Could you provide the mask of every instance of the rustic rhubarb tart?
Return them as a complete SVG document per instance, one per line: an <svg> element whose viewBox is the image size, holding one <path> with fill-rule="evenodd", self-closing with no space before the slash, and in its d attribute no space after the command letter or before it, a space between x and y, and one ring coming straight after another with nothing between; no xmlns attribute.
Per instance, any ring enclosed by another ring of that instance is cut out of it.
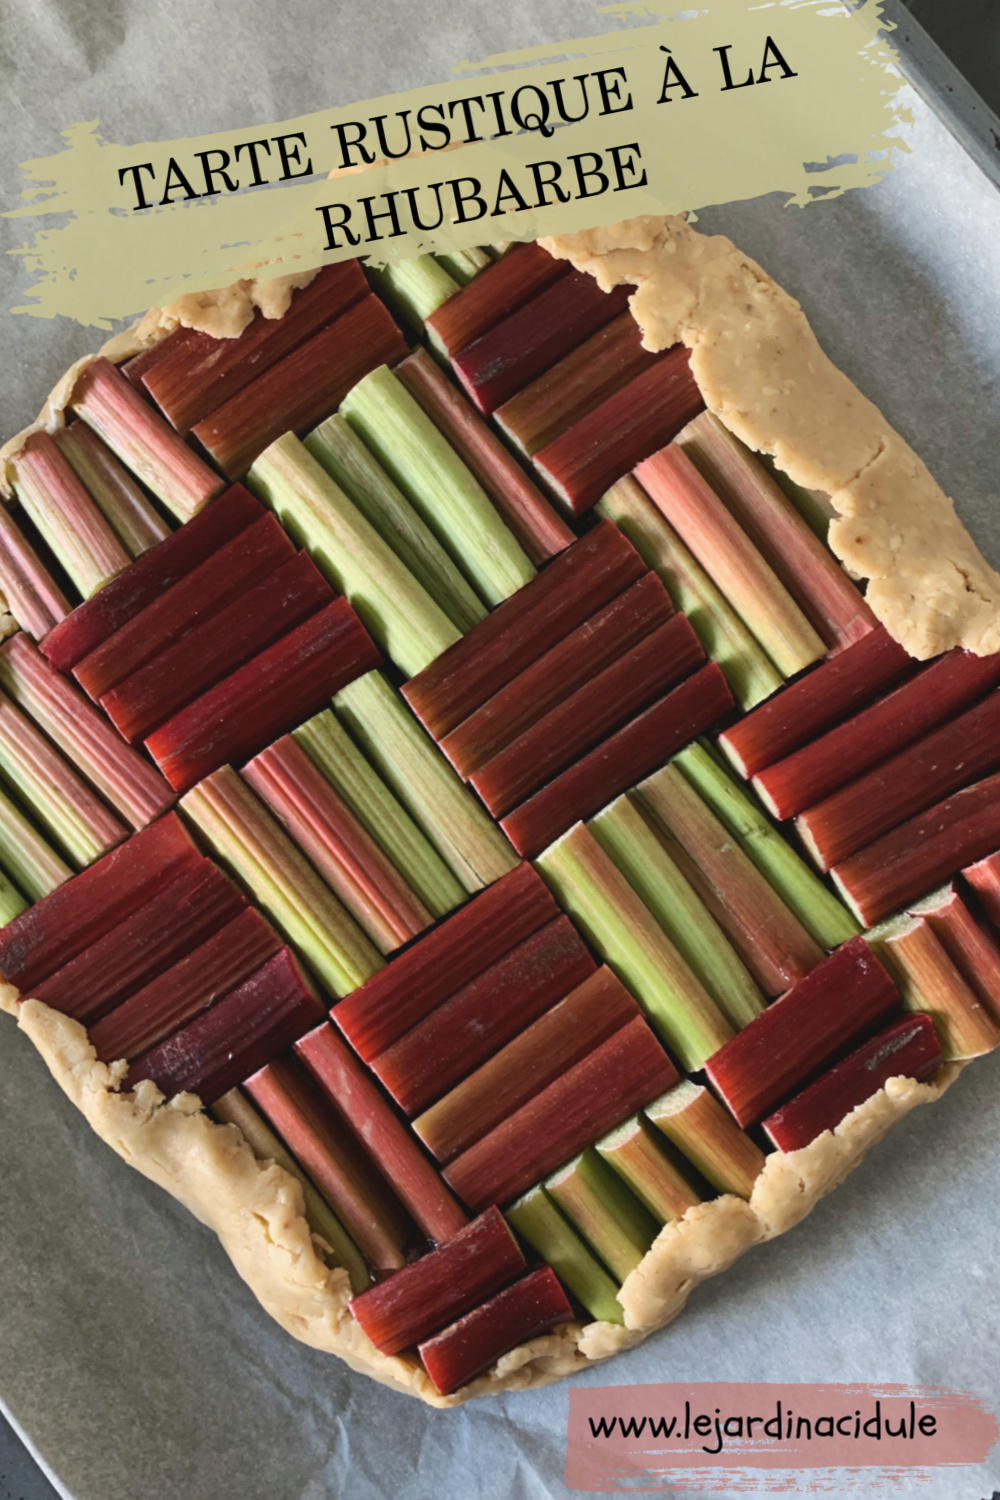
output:
<svg viewBox="0 0 1000 1500"><path fill-rule="evenodd" d="M1000 1041L1000 584L922 463L820 350L798 305L727 241L675 220L646 219L557 240L442 255L379 270L354 263L193 298L157 311L66 374L34 426L2 449L0 712L0 971L3 1001L102 1140L209 1224L267 1311L298 1338L436 1406L555 1379L629 1346L676 1315L697 1283L800 1220L895 1122Z"/></svg>

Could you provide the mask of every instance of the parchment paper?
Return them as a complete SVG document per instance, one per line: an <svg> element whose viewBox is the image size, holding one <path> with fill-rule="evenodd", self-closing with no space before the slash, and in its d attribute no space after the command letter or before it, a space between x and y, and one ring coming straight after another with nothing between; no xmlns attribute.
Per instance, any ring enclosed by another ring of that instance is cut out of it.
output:
<svg viewBox="0 0 1000 1500"><path fill-rule="evenodd" d="M380 1388L290 1340L260 1312L207 1232L91 1136L11 1022L0 1018L0 1400L72 1500L132 1500L155 1492L186 1500L454 1500L516 1500L564 1494L566 1387L478 1403L440 1414ZM595 1386L668 1381L902 1381L997 1394L1000 1058L978 1061L936 1107L916 1111L805 1224L701 1289L675 1326L588 1377ZM138 141L263 122L444 77L453 61L609 28L615 19L583 0L531 5L465 0L459 9L410 0L405 3L147 4L1 1L2 195L10 207L20 187L17 162L56 149L59 127L99 116L108 137ZM824 345L928 460L996 565L1000 560L997 484L1000 451L1000 202L927 108L917 105L913 152L881 186L787 213L777 198L705 212L702 226L727 231L805 303ZM26 280L14 258L0 262L0 422L5 436L31 418L56 375L104 334L8 314ZM1000 1455L979 1468L937 1472L927 1485L906 1474L882 1495L978 1500L1000 1487ZM874 1493L864 1474L834 1476L822 1492L863 1497ZM791 1493L814 1493L822 1472L790 1477ZM21 243L21 226L0 220L8 247ZM759 1493L751 1473L728 1493Z"/></svg>

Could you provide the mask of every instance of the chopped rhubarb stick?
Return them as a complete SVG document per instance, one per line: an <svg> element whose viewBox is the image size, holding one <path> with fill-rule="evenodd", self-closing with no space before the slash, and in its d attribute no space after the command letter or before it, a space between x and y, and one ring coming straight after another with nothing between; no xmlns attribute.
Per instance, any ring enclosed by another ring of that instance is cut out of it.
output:
<svg viewBox="0 0 1000 1500"><path fill-rule="evenodd" d="M674 613L671 599L655 574L649 572L544 654L488 700L440 742L441 748L462 776L467 778L485 765L551 711L664 624Z"/></svg>
<svg viewBox="0 0 1000 1500"><path fill-rule="evenodd" d="M795 483L786 472L779 467L769 455L761 453L757 457L790 500L803 518L823 543L827 542L830 522L838 517L838 513L833 505L829 493L806 488Z"/></svg>
<svg viewBox="0 0 1000 1500"><path fill-rule="evenodd" d="M776 995L805 976L823 959L823 951L701 797L676 764L667 765L641 784L637 794L641 807L652 816L654 825L686 853L701 878L693 882L700 895L710 894L709 908L719 915L721 924L766 994ZM674 853L674 845L668 841L668 851Z"/></svg>
<svg viewBox="0 0 1000 1500"><path fill-rule="evenodd" d="M447 1162L470 1146L638 1014L636 1002L608 967L602 967L523 1031L412 1123L414 1129L438 1160Z"/></svg>
<svg viewBox="0 0 1000 1500"><path fill-rule="evenodd" d="M447 549L487 604L496 606L536 576L533 565L467 465L392 372L383 365L357 384L342 403L341 411Z"/></svg>
<svg viewBox="0 0 1000 1500"><path fill-rule="evenodd" d="M488 1370L511 1349L556 1325L573 1320L572 1308L554 1271L547 1265L530 1273L419 1346L418 1352L435 1387L440 1395L449 1395Z"/></svg>
<svg viewBox="0 0 1000 1500"><path fill-rule="evenodd" d="M332 591L307 554L297 553L219 611L198 624L100 697L101 706L125 740L132 744L146 738L169 718L334 599Z"/></svg>
<svg viewBox="0 0 1000 1500"><path fill-rule="evenodd" d="M563 1283L594 1319L622 1325L624 1321L624 1312L617 1298L617 1286L542 1186L538 1185L507 1209L506 1217L515 1230L553 1269Z"/></svg>
<svg viewBox="0 0 1000 1500"><path fill-rule="evenodd" d="M827 870L948 795L967 786L1000 765L1000 691L994 690L987 698L800 814L794 824L806 847L821 869Z"/></svg>
<svg viewBox="0 0 1000 1500"><path fill-rule="evenodd" d="M857 935L839 949L709 1059L705 1067L709 1080L742 1128L754 1124L879 1027L900 1006L900 996L889 974L879 963L865 939Z"/></svg>
<svg viewBox="0 0 1000 1500"><path fill-rule="evenodd" d="M265 514L137 611L74 666L74 675L95 702L200 623L210 618L295 555L294 548L274 517Z"/></svg>
<svg viewBox="0 0 1000 1500"><path fill-rule="evenodd" d="M25 994L128 918L181 870L193 868L201 857L177 815L171 812L40 901L0 936L0 969L5 979Z"/></svg>
<svg viewBox="0 0 1000 1500"><path fill-rule="evenodd" d="M120 371L136 389L142 389L144 376L178 347L197 341L204 336L192 329L178 326L174 331L117 366Z"/></svg>
<svg viewBox="0 0 1000 1500"><path fill-rule="evenodd" d="M296 541L307 548L330 582L357 606L368 628L395 664L408 675L419 671L459 638L461 633L446 613L297 438L289 432L260 454L248 478L254 490L261 495Z"/></svg>
<svg viewBox="0 0 1000 1500"><path fill-rule="evenodd" d="M150 1078L168 1098L180 1093L194 1093L208 1105L256 1072L322 1018L323 1006L306 974L285 947L250 978L189 1024L132 1063L123 1086L131 1091L143 1079Z"/></svg>
<svg viewBox="0 0 1000 1500"><path fill-rule="evenodd" d="M614 319L496 410L494 419L523 456L530 458L633 379L664 357L642 348L642 331L629 311Z"/></svg>
<svg viewBox="0 0 1000 1500"><path fill-rule="evenodd" d="M124 745L105 720L70 681L54 670L23 633L17 634L0 647L0 684L105 799L136 829L144 827L169 807L175 798L165 781L144 759Z"/></svg>
<svg viewBox="0 0 1000 1500"><path fill-rule="evenodd" d="M595 1148L598 1156L614 1170L660 1225L683 1217L687 1210L703 1201L702 1195L675 1160L662 1135L640 1113L598 1140Z"/></svg>
<svg viewBox="0 0 1000 1500"><path fill-rule="evenodd" d="M601 806L647 775L662 759L704 732L733 707L732 696L719 667L712 661L664 696L569 768L503 820L501 826L518 853L532 858L577 821L593 815Z"/></svg>
<svg viewBox="0 0 1000 1500"><path fill-rule="evenodd" d="M675 444L654 454L636 468L636 478L701 563L783 675L791 676L825 655L825 644L767 562L685 454Z"/></svg>
<svg viewBox="0 0 1000 1500"><path fill-rule="evenodd" d="M461 284L430 254L424 254L394 264L388 263L382 268L371 267L368 273L375 290L419 337L423 332L426 318L436 311L459 291Z"/></svg>
<svg viewBox="0 0 1000 1500"><path fill-rule="evenodd" d="M615 523L665 584L676 607L687 615L708 656L719 664L739 706L746 710L768 697L781 686L782 677L733 608L681 540L631 476L626 476L610 488L597 505L596 514Z"/></svg>
<svg viewBox="0 0 1000 1500"><path fill-rule="evenodd" d="M10 880L4 871L0 868L0 928L7 925L27 909L28 903Z"/></svg>
<svg viewBox="0 0 1000 1500"><path fill-rule="evenodd" d="M84 868L128 836L128 830L92 792L61 755L9 699L0 692L0 774L15 789L45 832L74 866Z"/></svg>
<svg viewBox="0 0 1000 1500"><path fill-rule="evenodd" d="M359 1293L371 1285L371 1278L363 1257L332 1209L279 1138L241 1090L235 1087L214 1102L211 1112L219 1122L237 1127L259 1160L275 1164L297 1180L302 1188L306 1219L310 1228L325 1244L331 1262L347 1272L352 1293Z"/></svg>
<svg viewBox="0 0 1000 1500"><path fill-rule="evenodd" d="M534 455L533 466L565 509L576 518L592 508L611 485L674 438L678 431L697 413L705 409L702 395L690 371L688 350L680 344L660 360L639 374Z"/></svg>
<svg viewBox="0 0 1000 1500"><path fill-rule="evenodd" d="M346 599L336 599L172 717L146 740L146 747L176 791L186 791L204 777L228 762L245 760L262 747L320 709L343 685L380 664L379 654Z"/></svg>
<svg viewBox="0 0 1000 1500"><path fill-rule="evenodd" d="M726 936L667 851L665 845L630 798L623 795L601 811L589 826L591 833L624 876L728 1021L738 1029L765 1008L761 991Z"/></svg>
<svg viewBox="0 0 1000 1500"><path fill-rule="evenodd" d="M574 541L574 535L462 393L452 384L425 350L418 346L396 369L394 373L474 475L533 564L540 565Z"/></svg>
<svg viewBox="0 0 1000 1500"><path fill-rule="evenodd" d="M284 433L305 433L335 410L355 384L379 365L396 362L407 353L406 341L381 300L370 293L331 323L304 342L192 428L192 433L231 479L243 477L260 454Z"/></svg>
<svg viewBox="0 0 1000 1500"><path fill-rule="evenodd" d="M825 1131L834 1131L848 1115L884 1086L889 1079L901 1077L923 1082L936 1072L944 1061L933 1021L929 1015L914 1015L894 1021L762 1122L762 1128L779 1151L788 1153L805 1147Z"/></svg>
<svg viewBox="0 0 1000 1500"><path fill-rule="evenodd" d="M963 1060L990 1052L1000 1041L1000 1030L989 1009L984 1006L927 922L921 917L904 916L880 924L867 935L867 939L894 977L907 1009L928 1014L933 1021L945 1060Z"/></svg>
<svg viewBox="0 0 1000 1500"><path fill-rule="evenodd" d="M494 817L502 817L607 737L702 665L706 655L685 616L675 614L559 703L469 778Z"/></svg>
<svg viewBox="0 0 1000 1500"><path fill-rule="evenodd" d="M436 253L435 258L438 262L458 283L460 287L467 285L473 278L492 263L492 257L487 249L477 247L471 247L465 250Z"/></svg>
<svg viewBox="0 0 1000 1500"><path fill-rule="evenodd" d="M236 338L218 338L199 332L175 346L141 377L145 387L178 432L187 433L193 425L208 416L315 331L335 318L367 294L367 284L357 260L323 268L309 285L295 292L286 312L279 317L266 317L258 310L251 321Z"/></svg>
<svg viewBox="0 0 1000 1500"><path fill-rule="evenodd" d="M535 580L494 612L471 633L413 679L404 688L404 696L429 732L437 739L452 731L506 684L648 571L639 555L612 523L600 524L556 558Z"/></svg>
<svg viewBox="0 0 1000 1500"><path fill-rule="evenodd" d="M279 938L253 908L247 907L203 942L124 1001L91 1027L89 1038L100 1060L108 1063L139 1056L190 1021L253 974L282 947Z"/></svg>
<svg viewBox="0 0 1000 1500"><path fill-rule="evenodd" d="M747 1199L751 1197L755 1182L765 1163L764 1153L737 1125L706 1087L685 1079L647 1106L644 1114L668 1139L709 1183L720 1191Z"/></svg>
<svg viewBox="0 0 1000 1500"><path fill-rule="evenodd" d="M423 938L333 1009L332 1017L365 1062L370 1062L455 992L482 973L505 954L559 915L559 910L538 874L528 865L519 865Z"/></svg>
<svg viewBox="0 0 1000 1500"><path fill-rule="evenodd" d="M361 1145L303 1067L291 1057L279 1057L246 1080L245 1088L338 1216L369 1263L378 1271L398 1270L406 1264L406 1249L415 1232L402 1208ZM371 1279L365 1276L359 1291L366 1291Z"/></svg>
<svg viewBox="0 0 1000 1500"><path fill-rule="evenodd" d="M687 1069L696 1069L732 1035L732 1027L631 886L586 827L580 824L544 852L537 863L566 911L579 925L591 943L632 992L656 1029Z"/></svg>
<svg viewBox="0 0 1000 1500"><path fill-rule="evenodd" d="M38 641L70 612L71 606L4 504L0 509L0 593L19 626Z"/></svg>
<svg viewBox="0 0 1000 1500"><path fill-rule="evenodd" d="M246 906L246 899L207 857L192 868L179 873L138 910L33 989L33 996L87 1025L101 1018L236 918Z"/></svg>
<svg viewBox="0 0 1000 1500"><path fill-rule="evenodd" d="M433 345L447 355L454 355L502 321L552 283L568 274L569 264L556 260L536 243L517 245L428 318L428 333Z"/></svg>
<svg viewBox="0 0 1000 1500"><path fill-rule="evenodd" d="M823 542L815 534L755 455L712 414L706 411L680 433L675 443L690 459L776 573L829 647L840 651L870 633L878 623L862 594Z"/></svg>
<svg viewBox="0 0 1000 1500"><path fill-rule="evenodd" d="M163 521L133 477L92 429L78 420L54 435L56 445L88 492L130 557L138 558L171 534L171 528Z"/></svg>
<svg viewBox="0 0 1000 1500"><path fill-rule="evenodd" d="M233 486L208 507L132 565L53 628L41 643L43 652L57 670L68 671L199 564L264 515L262 506L241 486Z"/></svg>
<svg viewBox="0 0 1000 1500"><path fill-rule="evenodd" d="M306 438L304 446L319 463L462 634L486 617L486 608L439 541L345 419L338 413L327 419Z"/></svg>
<svg viewBox="0 0 1000 1500"><path fill-rule="evenodd" d="M401 1122L354 1054L326 1021L297 1042L295 1053L361 1141L422 1231L434 1242L447 1241L464 1228L468 1219L408 1128Z"/></svg>
<svg viewBox="0 0 1000 1500"><path fill-rule="evenodd" d="M618 1281L622 1282L637 1267L657 1235L659 1226L656 1218L617 1173L592 1146L545 1181L545 1188L575 1227L579 1230Z"/></svg>
<svg viewBox="0 0 1000 1500"><path fill-rule="evenodd" d="M475 1209L511 1200L678 1080L677 1072L644 1020L638 1016L458 1157L445 1170L444 1177L463 1200Z"/></svg>
<svg viewBox="0 0 1000 1500"><path fill-rule="evenodd" d="M386 1355L408 1349L523 1273L527 1264L503 1216L491 1207L438 1248L352 1300L349 1305L355 1319L375 1347Z"/></svg>
<svg viewBox="0 0 1000 1500"><path fill-rule="evenodd" d="M325 710L292 732L292 736L396 869L414 895L434 917L441 917L459 905L467 896L464 888L360 751L331 710Z"/></svg>
<svg viewBox="0 0 1000 1500"><path fill-rule="evenodd" d="M1000 1022L1000 947L991 931L979 922L953 886L948 885L910 908L909 915L922 917L943 947L951 960L995 1021Z"/></svg>
<svg viewBox="0 0 1000 1500"><path fill-rule="evenodd" d="M961 872L974 891L986 915L995 926L1000 924L1000 853L995 853L977 861Z"/></svg>
<svg viewBox="0 0 1000 1500"><path fill-rule="evenodd" d="M632 287L622 286L607 294L601 290L594 278L584 272L570 271L460 350L451 354L452 364L463 386L480 411L488 415L599 329L626 310Z"/></svg>
<svg viewBox="0 0 1000 1500"><path fill-rule="evenodd" d="M130 557L48 432L35 432L13 462L15 491L26 512L82 596L87 598L129 565Z"/></svg>
<svg viewBox="0 0 1000 1500"><path fill-rule="evenodd" d="M88 366L78 378L73 391L72 410L85 421L139 479L182 522L189 519L225 487L225 483L139 395L120 372L105 358L99 358Z"/></svg>
<svg viewBox="0 0 1000 1500"><path fill-rule="evenodd" d="M700 740L679 753L675 763L705 802L735 838L767 880L823 950L831 950L854 935L858 929L852 916L770 823L749 792L737 784L716 755Z"/></svg>
<svg viewBox="0 0 1000 1500"><path fill-rule="evenodd" d="M336 694L334 710L381 775L434 844L467 892L472 894L511 870L517 862L513 850L381 674L369 671Z"/></svg>
<svg viewBox="0 0 1000 1500"><path fill-rule="evenodd" d="M235 771L227 766L206 779L183 799L182 806L224 864L247 886L257 903L312 967L325 986L335 995L344 995L357 987L383 966L381 956L323 881Z"/></svg>
<svg viewBox="0 0 1000 1500"><path fill-rule="evenodd" d="M20 810L0 790L0 863L32 903L39 901L72 877L72 870L50 847Z"/></svg>
<svg viewBox="0 0 1000 1500"><path fill-rule="evenodd" d="M450 1089L594 972L596 966L568 918L559 917L511 950L449 998L372 1061L371 1067L406 1114L416 1115Z"/></svg>
<svg viewBox="0 0 1000 1500"><path fill-rule="evenodd" d="M881 625L843 652L827 660L727 729L720 737L720 746L740 774L747 779L775 764L876 701L886 691L915 672L918 665Z"/></svg>
<svg viewBox="0 0 1000 1500"><path fill-rule="evenodd" d="M300 746L287 735L249 762L241 773L284 826L382 953L390 953L431 924L433 918Z"/></svg>

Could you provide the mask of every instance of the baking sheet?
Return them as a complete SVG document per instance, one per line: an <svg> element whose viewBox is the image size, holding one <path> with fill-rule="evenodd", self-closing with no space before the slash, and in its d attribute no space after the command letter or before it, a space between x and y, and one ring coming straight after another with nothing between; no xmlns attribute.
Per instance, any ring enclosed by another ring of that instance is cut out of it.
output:
<svg viewBox="0 0 1000 1500"><path fill-rule="evenodd" d="M254 1303L211 1236L160 1191L131 1171L85 1128L12 1022L0 1017L0 1400L72 1500L130 1500L155 1490L191 1500L319 1500L323 1497L520 1500L563 1493L567 1386L478 1402L457 1412L432 1412L291 1341ZM996 1397L1000 1296L996 1275L1000 1057L978 1061L936 1107L916 1111L806 1223L699 1289L681 1320L640 1347L574 1382L609 1386L661 1381L893 1381L954 1387ZM16 163L56 149L60 127L99 115L108 137L140 141L266 121L443 77L454 60L608 28L615 19L584 0L559 0L542 8L468 0L457 10L416 0L378 4L144 4L53 1L36 9L0 0L4 202L20 190ZM827 350L885 411L942 480L994 564L1000 563L997 481L1000 445L1000 199L928 109L916 101L912 153L881 186L789 212L775 198L704 212L701 227L726 231L803 301ZM5 436L31 418L52 381L102 334L7 313L27 279L10 256L0 261L0 421ZM877 1492L934 1500L977 1500L1000 1488L1000 1455L984 1464ZM874 1494L864 1475L832 1477L831 1495ZM811 1471L791 1493L813 1493L823 1474ZM7 246L21 243L20 225L3 224ZM757 1493L752 1474L730 1493Z"/></svg>

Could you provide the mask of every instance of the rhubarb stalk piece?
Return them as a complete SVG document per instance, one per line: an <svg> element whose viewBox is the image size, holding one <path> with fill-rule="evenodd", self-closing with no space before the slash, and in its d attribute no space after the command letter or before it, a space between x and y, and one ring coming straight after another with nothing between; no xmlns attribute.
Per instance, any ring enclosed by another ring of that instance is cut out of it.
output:
<svg viewBox="0 0 1000 1500"><path fill-rule="evenodd" d="M450 552L488 606L496 606L533 578L536 570L474 476L395 375L383 366L358 383L342 403L341 412Z"/></svg>
<svg viewBox="0 0 1000 1500"><path fill-rule="evenodd" d="M974 891L985 913L994 925L1000 925L1000 853L994 853L976 861L962 872L965 879Z"/></svg>
<svg viewBox="0 0 1000 1500"><path fill-rule="evenodd" d="M96 592L106 582L128 566L130 557L48 432L35 432L13 462L15 491L25 510L81 595L85 598Z"/></svg>
<svg viewBox="0 0 1000 1500"><path fill-rule="evenodd" d="M0 591L18 625L39 641L70 612L71 605L6 507L0 508Z"/></svg>
<svg viewBox="0 0 1000 1500"><path fill-rule="evenodd" d="M512 849L380 673L370 672L346 685L334 698L334 710L386 782L429 837L468 893L474 893L509 871L517 862Z"/></svg>
<svg viewBox="0 0 1000 1500"><path fill-rule="evenodd" d="M676 445L669 446L637 466L635 477L735 608L779 671L787 677L825 656L824 643L768 564L691 462Z"/></svg>
<svg viewBox="0 0 1000 1500"><path fill-rule="evenodd" d="M55 444L89 494L131 559L138 558L171 534L170 528L153 507L136 481L93 430L83 422L74 422L54 435Z"/></svg>
<svg viewBox="0 0 1000 1500"><path fill-rule="evenodd" d="M434 347L449 356L462 350L552 283L569 274L568 263L557 260L534 242L514 247L428 318L428 333Z"/></svg>
<svg viewBox="0 0 1000 1500"><path fill-rule="evenodd" d="M539 867L564 907L582 929L592 945L629 988L661 1036L686 1069L697 1069L732 1036L732 1027L631 886L589 831L580 824L547 850L538 860Z"/></svg>
<svg viewBox="0 0 1000 1500"><path fill-rule="evenodd" d="M18 808L0 790L0 863L31 903L40 901L73 876L69 865L57 855Z"/></svg>
<svg viewBox="0 0 1000 1500"><path fill-rule="evenodd" d="M682 1154L705 1179L719 1191L747 1199L751 1197L756 1179L765 1165L764 1153L738 1126L705 1086L684 1079L645 1108L644 1115Z"/></svg>
<svg viewBox="0 0 1000 1500"><path fill-rule="evenodd" d="M638 1016L458 1157L445 1169L444 1176L458 1196L476 1211L492 1203L505 1204L517 1196L678 1080L677 1072L644 1020Z"/></svg>
<svg viewBox="0 0 1000 1500"><path fill-rule="evenodd" d="M371 1062L371 1066L397 1103L409 1115L417 1114L445 1093L594 972L595 964L568 919L560 916L511 950L450 997Z"/></svg>
<svg viewBox="0 0 1000 1500"><path fill-rule="evenodd" d="M707 1077L743 1128L756 1123L809 1081L822 1069L830 1066L889 1018L902 1002L894 982L860 935L838 949L706 1062Z"/></svg>
<svg viewBox="0 0 1000 1500"><path fill-rule="evenodd" d="M21 632L0 646L0 685L97 790L135 829L143 828L171 805L175 796L163 778L137 754L124 745L104 719L69 681L55 671Z"/></svg>
<svg viewBox="0 0 1000 1500"><path fill-rule="evenodd" d="M376 291L400 316L418 337L423 334L426 319L459 291L461 285L432 254L423 254L395 263L388 263L381 268L371 267L368 273Z"/></svg>
<svg viewBox="0 0 1000 1500"><path fill-rule="evenodd" d="M294 539L308 550L332 584L358 606L366 624L391 659L408 675L418 672L461 636L459 629L294 434L287 433L259 455L249 475L249 483L274 511Z"/></svg>
<svg viewBox="0 0 1000 1500"><path fill-rule="evenodd" d="M24 898L9 879L4 871L0 868L0 927L4 927L25 911L28 904Z"/></svg>
<svg viewBox="0 0 1000 1500"><path fill-rule="evenodd" d="M292 732L292 738L306 753L318 770L402 877L409 889L434 917L441 917L465 900L466 892L438 853L353 742L331 710L325 710Z"/></svg>
<svg viewBox="0 0 1000 1500"><path fill-rule="evenodd" d="M907 1009L931 1016L945 1060L963 1060L990 1052L1000 1041L1000 1027L966 980L931 927L923 918L904 916L877 926L867 936L874 950L893 975Z"/></svg>
<svg viewBox="0 0 1000 1500"><path fill-rule="evenodd" d="M443 1395L452 1393L492 1367L510 1349L558 1324L572 1320L572 1309L553 1270L547 1265L530 1273L460 1319L449 1328L418 1346L418 1352L438 1392Z"/></svg>
<svg viewBox="0 0 1000 1500"><path fill-rule="evenodd" d="M444 1001L515 947L559 916L559 910L540 877L529 865L519 865L442 923L333 1009L333 1019L365 1062L369 1063Z"/></svg>
<svg viewBox="0 0 1000 1500"><path fill-rule="evenodd" d="M248 888L258 903L285 936L298 949L332 994L342 996L355 988L382 967L382 957L319 876L237 774L228 766L205 780L182 800L182 806L221 860Z"/></svg>
<svg viewBox="0 0 1000 1500"><path fill-rule="evenodd" d="M662 1135L655 1131L642 1115L636 1115L596 1142L596 1152L602 1160L611 1166L660 1225L682 1218L686 1211L702 1201L702 1195L672 1159Z"/></svg>
<svg viewBox="0 0 1000 1500"><path fill-rule="evenodd" d="M448 1162L504 1120L640 1013L634 999L610 970L603 966L515 1037L429 1109L412 1121L413 1128L439 1161Z"/></svg>
<svg viewBox="0 0 1000 1500"><path fill-rule="evenodd" d="M436 1250L353 1299L349 1305L353 1316L372 1343L383 1354L396 1354L444 1327L526 1270L525 1260L502 1214L491 1207Z"/></svg>
<svg viewBox="0 0 1000 1500"><path fill-rule="evenodd" d="M982 1004L995 1021L1000 1022L1000 947L993 933L978 921L953 885L948 885L910 908L909 915L923 919Z"/></svg>
<svg viewBox="0 0 1000 1500"><path fill-rule="evenodd" d="M487 249L480 247L470 247L466 249L449 252L436 252L435 259L461 287L466 285L485 268L492 264L492 257Z"/></svg>
<svg viewBox="0 0 1000 1500"><path fill-rule="evenodd" d="M617 1280L621 1283L640 1263L656 1236L659 1226L655 1217L594 1148L590 1147L545 1182L546 1190L595 1251Z"/></svg>
<svg viewBox="0 0 1000 1500"><path fill-rule="evenodd" d="M927 1014L899 1018L867 1042L762 1122L762 1127L779 1151L790 1152L803 1148L825 1131L834 1131L851 1111L862 1104L895 1076L923 1081L931 1077L942 1064L943 1058L933 1022Z"/></svg>
<svg viewBox="0 0 1000 1500"><path fill-rule="evenodd" d="M516 1231L552 1268L560 1280L595 1319L622 1325L625 1315L617 1296L617 1286L542 1186L538 1185L507 1209L506 1217Z"/></svg>
<svg viewBox="0 0 1000 1500"><path fill-rule="evenodd" d="M440 740L486 703L493 695L647 572L641 557L612 523L600 524L555 559L534 581L494 611L475 631L451 648L404 687L404 696L429 733Z"/></svg>
<svg viewBox="0 0 1000 1500"><path fill-rule="evenodd" d="M574 542L574 535L470 403L447 378L427 352L418 346L393 372L474 475L532 563L538 566Z"/></svg>
<svg viewBox="0 0 1000 1500"><path fill-rule="evenodd" d="M225 481L206 465L172 428L142 399L125 378L106 358L98 358L81 373L74 387L72 409L180 521L187 521L225 487Z"/></svg>
<svg viewBox="0 0 1000 1500"><path fill-rule="evenodd" d="M355 678L380 664L379 653L346 600L337 598L165 722L144 743L175 791L183 792L227 762L242 761L319 710L330 697Z"/></svg>

